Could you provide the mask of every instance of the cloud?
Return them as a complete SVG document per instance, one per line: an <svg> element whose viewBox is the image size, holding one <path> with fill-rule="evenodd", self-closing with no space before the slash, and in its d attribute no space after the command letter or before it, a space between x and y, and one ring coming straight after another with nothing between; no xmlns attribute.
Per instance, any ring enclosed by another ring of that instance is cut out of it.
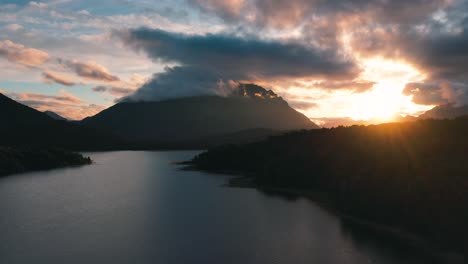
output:
<svg viewBox="0 0 468 264"><path fill-rule="evenodd" d="M24 27L23 26L19 24L13 23L14 24L9 24L3 27L8 31L13 31L11 32L22 30Z"/></svg>
<svg viewBox="0 0 468 264"><path fill-rule="evenodd" d="M10 10L15 9L18 7L14 4L0 4L0 11L6 10Z"/></svg>
<svg viewBox="0 0 468 264"><path fill-rule="evenodd" d="M48 7L49 6L45 3L41 2L32 1L27 4L31 7L35 8L44 9Z"/></svg>
<svg viewBox="0 0 468 264"><path fill-rule="evenodd" d="M15 100L23 102L36 102L34 101L41 102L55 102L70 103L79 104L84 102L81 99L74 95L65 91L66 90L60 90L59 94L54 96L34 93L10 93L8 94L14 98Z"/></svg>
<svg viewBox="0 0 468 264"><path fill-rule="evenodd" d="M190 35L169 32L160 30L138 29L115 33L129 46L135 49L145 51L154 61L172 64L179 64L179 66L166 67L165 72L154 75L153 79L144 85L135 93L134 98L140 100L146 99L151 100L170 98L180 96L189 96L199 94L210 94L217 93L218 87L217 83L221 80L227 81L232 80L238 81L245 80L312 77L332 77L337 79L352 78L360 71L353 61L344 57L339 53L321 49L298 42L284 42L220 34Z"/></svg>
<svg viewBox="0 0 468 264"><path fill-rule="evenodd" d="M87 104L80 98L64 90L60 90L57 95L48 95L33 93L20 93L10 92L5 94L15 100L23 104L27 105L40 111L52 111L68 119L75 120L80 120L84 118L95 114L103 110L106 107L93 104Z"/></svg>
<svg viewBox="0 0 468 264"><path fill-rule="evenodd" d="M239 17L243 8L247 1L243 0L227 0L223 1L213 0L194 0L189 2L191 2L201 8L205 11L212 13L216 13L220 15L220 16L229 20L233 20Z"/></svg>
<svg viewBox="0 0 468 264"><path fill-rule="evenodd" d="M87 10L84 9L77 12L78 15L86 16L90 16L92 14Z"/></svg>
<svg viewBox="0 0 468 264"><path fill-rule="evenodd" d="M93 91L98 92L103 92L107 91L108 88L105 86L96 86L92 88Z"/></svg>
<svg viewBox="0 0 468 264"><path fill-rule="evenodd" d="M29 67L40 65L46 62L49 58L48 53L44 51L32 48L28 48L23 45L15 43L9 40L0 41L0 56L5 58L11 62L26 66L31 66Z"/></svg>
<svg viewBox="0 0 468 264"><path fill-rule="evenodd" d="M75 72L79 76L88 79L106 82L111 82L120 81L119 77L111 74L108 69L101 65L94 62L83 62L72 60L58 59L59 63L69 69Z"/></svg>
<svg viewBox="0 0 468 264"><path fill-rule="evenodd" d="M55 72L49 71L44 71L42 75L45 82L52 83L56 83L61 84L67 86L73 86L77 83L74 82L69 78L65 76L59 74Z"/></svg>
<svg viewBox="0 0 468 264"><path fill-rule="evenodd" d="M91 89L95 92L107 92L112 95L120 98L121 97L126 96L134 92L136 90L135 89L123 87L111 86L96 86Z"/></svg>
<svg viewBox="0 0 468 264"><path fill-rule="evenodd" d="M401 0L384 1L374 0L355 0L351 1L335 0L291 0L287 1L275 0L190 0L189 2L198 7L205 12L216 15L221 18L229 22L234 22L241 23L245 25L254 25L258 27L266 27L285 28L298 27L319 17L325 17L334 21L338 18L352 16L357 14L364 19L369 19L376 23L415 23L419 21L429 14L447 5L453 1L445 0L417 0L413 1Z"/></svg>
<svg viewBox="0 0 468 264"><path fill-rule="evenodd" d="M355 93L360 93L368 91L372 89L375 83L375 82L357 79L353 80L313 80L306 82L296 82L292 83L294 87L310 89L319 89L331 91L338 90L344 90L351 91Z"/></svg>
<svg viewBox="0 0 468 264"><path fill-rule="evenodd" d="M356 67L353 62L336 53L322 50L299 42L285 42L220 34L190 35L169 32L161 30L139 29L124 32L121 36L126 44L138 50L143 50L152 58L157 61L179 63L186 66L195 66L213 71L221 71L234 78L253 76L266 77L292 77L315 76L334 76L351 75L356 74Z"/></svg>
<svg viewBox="0 0 468 264"><path fill-rule="evenodd" d="M118 97L126 96L134 92L135 90L130 88L120 87L110 87L108 90L110 94L115 96Z"/></svg>
<svg viewBox="0 0 468 264"><path fill-rule="evenodd" d="M437 81L431 81L416 83L411 83L407 84L403 92L406 95L413 95L413 102L424 105L441 105L450 103L456 105L463 105L468 103L468 96L465 91L468 91L468 84L464 83L457 83L444 80Z"/></svg>
<svg viewBox="0 0 468 264"><path fill-rule="evenodd" d="M405 94L411 94L415 103L428 105L450 103L463 104L468 103L468 75L465 71L468 67L468 21L465 16L468 9L468 1L457 1L454 5L429 17L423 25L395 28L374 32L366 45L357 41L353 45L355 50L369 56L383 56L403 59L417 68L426 75L426 80L416 83L408 84L405 90ZM364 39L365 35L358 37Z"/></svg>

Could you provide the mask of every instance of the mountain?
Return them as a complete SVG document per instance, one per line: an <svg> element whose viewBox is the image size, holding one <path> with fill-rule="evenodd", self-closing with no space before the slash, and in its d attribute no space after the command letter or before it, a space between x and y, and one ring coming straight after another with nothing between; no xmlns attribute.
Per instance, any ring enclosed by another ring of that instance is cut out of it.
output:
<svg viewBox="0 0 468 264"><path fill-rule="evenodd" d="M121 102L97 114L82 121L84 125L113 132L125 139L135 142L161 143L176 142L187 142L199 139L213 137L219 138L223 134L231 134L258 128L282 131L319 128L307 118L307 117L293 109L280 97L273 92L252 84L242 84L229 97L211 96L201 96L181 98L154 102Z"/></svg>
<svg viewBox="0 0 468 264"><path fill-rule="evenodd" d="M106 133L94 128L85 127L79 124L74 124L63 121L55 120L46 114L19 103L0 93L0 145L7 146L23 146L46 147L57 147L81 150L88 150L109 149L114 148L122 143L118 138L110 133Z"/></svg>
<svg viewBox="0 0 468 264"><path fill-rule="evenodd" d="M69 119L67 119L52 111L44 111L44 113L50 117L55 120L67 121Z"/></svg>
<svg viewBox="0 0 468 264"><path fill-rule="evenodd" d="M447 104L445 105L441 105L434 108L430 110L419 116L420 119L452 119L461 116L468 115L468 105L460 106L455 106L452 104Z"/></svg>

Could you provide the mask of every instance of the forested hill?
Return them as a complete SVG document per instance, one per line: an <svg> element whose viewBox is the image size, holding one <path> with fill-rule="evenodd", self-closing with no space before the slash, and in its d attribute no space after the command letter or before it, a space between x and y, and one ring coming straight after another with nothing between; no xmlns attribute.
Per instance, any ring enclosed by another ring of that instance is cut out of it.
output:
<svg viewBox="0 0 468 264"><path fill-rule="evenodd" d="M192 161L196 167L206 170L219 170L232 171L250 175L258 186L302 189L328 192L341 209L352 214L382 223L394 225L423 234L438 241L446 241L460 247L467 242L468 202L468 116L452 120L422 120L413 122L363 126L343 127L295 132L272 137L265 141L244 145L232 145L212 149L195 157Z"/></svg>
<svg viewBox="0 0 468 264"><path fill-rule="evenodd" d="M11 174L39 170L44 170L64 167L90 164L91 160L89 157L85 157L80 154L63 150L50 148L46 149L22 148L13 148L0 146L0 176L3 176Z"/></svg>

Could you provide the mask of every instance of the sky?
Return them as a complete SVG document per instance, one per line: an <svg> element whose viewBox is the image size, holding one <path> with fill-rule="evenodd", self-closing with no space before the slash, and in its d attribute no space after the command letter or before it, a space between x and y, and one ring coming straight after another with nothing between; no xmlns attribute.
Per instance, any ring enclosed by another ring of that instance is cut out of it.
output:
<svg viewBox="0 0 468 264"><path fill-rule="evenodd" d="M96 113L124 99L154 101L179 97L212 94L224 96L238 83L256 83L279 94L293 107L320 125L327 126L365 122L391 121L400 116L416 116L438 105L446 104L465 105L468 99L468 0L288 0L161 0L155 1L105 0L101 1L83 0L18 1L0 0L0 92L41 111L50 110L68 118L78 120Z"/></svg>

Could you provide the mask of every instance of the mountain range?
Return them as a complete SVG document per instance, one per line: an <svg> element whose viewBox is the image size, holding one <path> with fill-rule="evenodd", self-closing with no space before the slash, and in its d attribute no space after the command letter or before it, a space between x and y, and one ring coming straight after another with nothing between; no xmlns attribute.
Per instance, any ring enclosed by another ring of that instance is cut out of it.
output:
<svg viewBox="0 0 468 264"><path fill-rule="evenodd" d="M194 141L198 139L235 133L255 129L268 129L274 131L283 131L319 128L304 115L291 108L283 99L272 92L255 85L243 85L235 94L227 97L213 96L203 96L180 98L155 102L121 102L97 114L82 121L84 125L113 132L126 140L133 141L158 143Z"/></svg>
<svg viewBox="0 0 468 264"><path fill-rule="evenodd" d="M58 146L76 149L107 149L111 148L128 149L175 148L203 148L226 143L243 143L260 139L276 134L292 130L320 128L305 116L292 108L280 97L270 90L251 84L242 84L228 97L214 96L199 96L173 99L154 102L143 102L123 101L91 117L86 118L79 122L67 122L53 112L43 113L23 105L3 95L0 96L0 145L13 144Z"/></svg>
<svg viewBox="0 0 468 264"><path fill-rule="evenodd" d="M420 119L452 119L461 116L468 115L468 105L457 106L452 104L447 104L443 105L437 106L430 110L419 116Z"/></svg>
<svg viewBox="0 0 468 264"><path fill-rule="evenodd" d="M58 147L83 150L106 149L114 148L114 145L121 142L117 137L107 133L104 133L96 129L73 123L53 119L46 114L19 103L0 93L0 145L7 146L25 146L48 147Z"/></svg>

